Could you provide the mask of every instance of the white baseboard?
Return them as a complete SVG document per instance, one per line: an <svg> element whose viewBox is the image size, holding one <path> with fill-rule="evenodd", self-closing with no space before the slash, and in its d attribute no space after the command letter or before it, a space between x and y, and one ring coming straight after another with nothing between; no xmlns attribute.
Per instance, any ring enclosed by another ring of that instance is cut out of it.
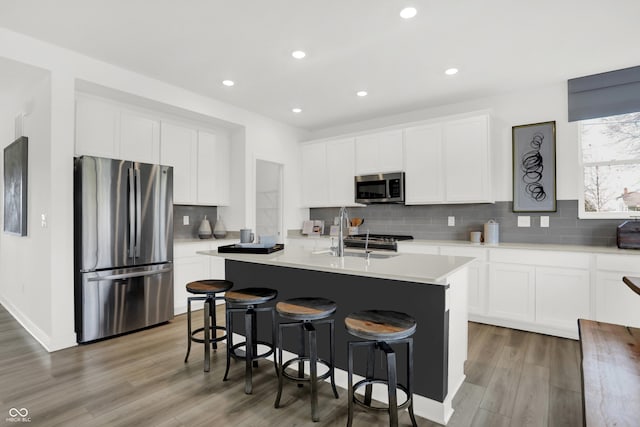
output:
<svg viewBox="0 0 640 427"><path fill-rule="evenodd" d="M25 330L49 352L57 350L59 349L51 349L51 337L43 331L34 323L19 309L3 297L0 295L0 303Z"/></svg>

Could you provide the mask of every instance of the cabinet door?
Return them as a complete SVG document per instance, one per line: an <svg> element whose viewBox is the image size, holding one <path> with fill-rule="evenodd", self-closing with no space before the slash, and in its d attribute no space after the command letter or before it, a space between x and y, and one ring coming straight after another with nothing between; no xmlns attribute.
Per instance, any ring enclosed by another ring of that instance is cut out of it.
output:
<svg viewBox="0 0 640 427"><path fill-rule="evenodd" d="M577 318L590 318L590 292L589 271L566 268L536 267L536 302L535 306L536 316L536 322L550 326L573 330L577 333Z"/></svg>
<svg viewBox="0 0 640 427"><path fill-rule="evenodd" d="M355 204L355 191L354 187L355 169L355 147L353 138L331 141L326 143L326 150L328 193L328 201L327 206L346 206Z"/></svg>
<svg viewBox="0 0 640 427"><path fill-rule="evenodd" d="M486 315L486 293L487 273L486 250L481 248L473 248L446 246L442 246L440 249L440 255L463 256L476 258L468 267L469 276L468 277L468 313Z"/></svg>
<svg viewBox="0 0 640 427"><path fill-rule="evenodd" d="M120 154L118 149L120 113L115 105L109 103L86 97L78 96L76 100L76 122L75 151L76 155L88 155L109 158L121 159Z"/></svg>
<svg viewBox="0 0 640 427"><path fill-rule="evenodd" d="M229 189L230 181L229 177L230 171L229 167L230 155L230 141L223 135L218 135L202 131L198 131L198 138L197 172L198 192L198 203L206 205L229 205Z"/></svg>
<svg viewBox="0 0 640 427"><path fill-rule="evenodd" d="M402 130L395 130L365 135L356 137L356 175L362 175L386 172L396 172L404 170L403 160L403 143Z"/></svg>
<svg viewBox="0 0 640 427"><path fill-rule="evenodd" d="M173 166L174 183L173 187L174 199L174 204L196 204L197 200L197 165L196 161L197 145L197 135L195 130L163 122L161 128L161 164Z"/></svg>
<svg viewBox="0 0 640 427"><path fill-rule="evenodd" d="M210 257L203 255L190 256L192 257L176 258L174 261L174 314L178 314L185 313L187 309L187 299L190 295L185 288L186 284L192 281L200 280L210 278ZM203 304L199 301L192 304L192 310L202 308Z"/></svg>
<svg viewBox="0 0 640 427"><path fill-rule="evenodd" d="M442 127L438 125L419 127L405 129L405 204L438 203L444 201L444 191L442 163Z"/></svg>
<svg viewBox="0 0 640 427"><path fill-rule="evenodd" d="M535 270L533 266L492 263L489 268L490 273L489 276L487 310L488 315L500 318L530 322L534 322L535 292Z"/></svg>
<svg viewBox="0 0 640 427"><path fill-rule="evenodd" d="M471 118L445 122L443 136L445 187L446 201L451 202L470 202L491 201L491 191L489 177L489 133L487 116L480 116Z"/></svg>
<svg viewBox="0 0 640 427"><path fill-rule="evenodd" d="M640 328L640 297L631 290L627 285L622 282L622 276L638 276L637 272L632 274L624 271L618 272L598 272L596 275L596 320L598 321Z"/></svg>
<svg viewBox="0 0 640 427"><path fill-rule="evenodd" d="M156 164L160 162L159 147L159 122L143 115L133 112L122 110L120 117L120 155L123 159L146 163Z"/></svg>
<svg viewBox="0 0 640 427"><path fill-rule="evenodd" d="M326 151L326 145L323 143L304 144L301 148L301 183L302 193L301 197L302 205L308 207L314 207L327 205L328 197Z"/></svg>

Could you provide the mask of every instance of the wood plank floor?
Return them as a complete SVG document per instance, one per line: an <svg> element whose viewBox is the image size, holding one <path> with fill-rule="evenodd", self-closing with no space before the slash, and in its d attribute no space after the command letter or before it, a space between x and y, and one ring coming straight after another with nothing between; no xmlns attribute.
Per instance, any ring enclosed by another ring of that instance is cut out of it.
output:
<svg viewBox="0 0 640 427"><path fill-rule="evenodd" d="M31 425L98 426L199 426L346 426L346 391L340 389L340 400L333 399L329 384L320 386L320 423L311 423L307 389L286 382L280 409L272 408L278 382L272 365L263 361L254 376L254 394L243 394L243 365L233 361L229 381L222 383L225 362L224 343L212 356L211 373L202 371L202 346L195 343L188 364L183 363L186 346L186 315L178 316L171 323L106 341L48 353L0 306L0 424L6 422L10 408L28 408ZM448 426L582 426L582 416L578 342L570 340L474 323L469 323L469 356L466 367L467 379L454 400L455 413ZM357 410L353 426L388 426L386 415ZM404 410L400 418L401 425L410 425L408 414ZM419 426L436 426L432 422L418 417Z"/></svg>

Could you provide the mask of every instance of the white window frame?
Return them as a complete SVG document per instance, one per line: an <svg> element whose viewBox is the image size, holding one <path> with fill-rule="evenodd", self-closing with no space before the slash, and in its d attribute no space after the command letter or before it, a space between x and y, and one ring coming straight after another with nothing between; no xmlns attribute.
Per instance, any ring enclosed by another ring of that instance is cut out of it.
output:
<svg viewBox="0 0 640 427"><path fill-rule="evenodd" d="M640 211L616 212L587 212L585 209L585 195L584 176L585 166L582 148L583 123L578 123L578 142L579 164L579 176L578 219L629 219L640 218ZM610 166L629 164L639 164L640 160L616 160L608 162L592 162L587 165L594 165L598 164L603 165L612 165Z"/></svg>

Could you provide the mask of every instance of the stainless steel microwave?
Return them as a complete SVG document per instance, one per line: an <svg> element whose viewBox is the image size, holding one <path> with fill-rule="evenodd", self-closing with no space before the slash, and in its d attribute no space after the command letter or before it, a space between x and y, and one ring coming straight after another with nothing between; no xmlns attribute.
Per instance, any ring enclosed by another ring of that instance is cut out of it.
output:
<svg viewBox="0 0 640 427"><path fill-rule="evenodd" d="M388 173L369 175L355 176L355 202L364 204L385 203L404 203L405 199L405 172L398 172L394 173Z"/></svg>

